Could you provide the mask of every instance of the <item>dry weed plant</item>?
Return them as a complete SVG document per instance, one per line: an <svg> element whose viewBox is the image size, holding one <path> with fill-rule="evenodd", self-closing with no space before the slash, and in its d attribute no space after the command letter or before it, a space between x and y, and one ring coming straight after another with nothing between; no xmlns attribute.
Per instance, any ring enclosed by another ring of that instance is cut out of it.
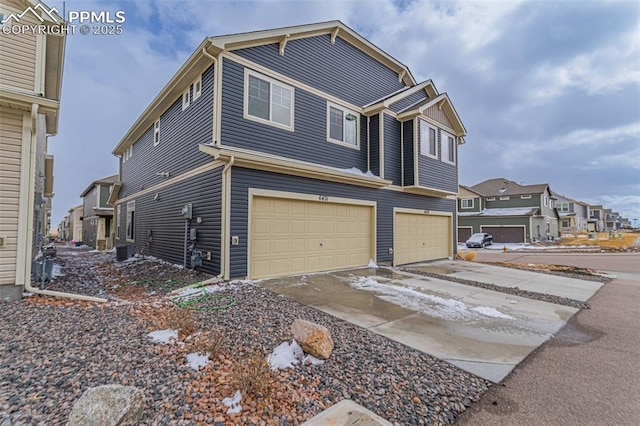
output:
<svg viewBox="0 0 640 426"><path fill-rule="evenodd" d="M175 308L166 311L163 321L166 327L174 330L178 330L179 334L179 338L183 339L197 331L198 325L190 310Z"/></svg>
<svg viewBox="0 0 640 426"><path fill-rule="evenodd" d="M249 395L255 397L267 397L274 389L274 382L276 378L263 354L259 352L254 352L241 359L234 365L231 377L238 389L245 395Z"/></svg>
<svg viewBox="0 0 640 426"><path fill-rule="evenodd" d="M195 339L194 348L196 352L203 354L208 353L210 358L214 358L226 351L228 342L226 337L219 329L215 328L213 329L201 332Z"/></svg>

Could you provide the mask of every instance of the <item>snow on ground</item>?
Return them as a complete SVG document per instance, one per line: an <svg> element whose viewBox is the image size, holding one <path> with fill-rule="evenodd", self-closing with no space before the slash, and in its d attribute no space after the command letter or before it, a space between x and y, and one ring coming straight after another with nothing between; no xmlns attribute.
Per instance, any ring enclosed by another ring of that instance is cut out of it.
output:
<svg viewBox="0 0 640 426"><path fill-rule="evenodd" d="M197 371L203 366L205 366L211 363L210 359L208 354L203 355L196 353L190 353L186 355L186 359L189 366L193 369Z"/></svg>
<svg viewBox="0 0 640 426"><path fill-rule="evenodd" d="M232 290L238 288L234 281L229 283L221 285L210 285L202 287L195 287L185 288L184 290L180 291L170 298L175 302L183 301L187 301L201 296L207 294L213 294L225 290Z"/></svg>
<svg viewBox="0 0 640 426"><path fill-rule="evenodd" d="M390 284L381 283L370 277L354 276L353 275L347 278L350 285L357 289L375 292L380 299L417 311L433 316L445 319L457 319L475 320L491 318L513 320L516 318L503 313L494 308L483 306L473 306L457 300L428 294L413 288Z"/></svg>
<svg viewBox="0 0 640 426"><path fill-rule="evenodd" d="M372 260L374 259L370 259L370 260L367 266L369 268L378 268L378 265Z"/></svg>
<svg viewBox="0 0 640 426"><path fill-rule="evenodd" d="M240 390L237 390L232 398L223 398L222 402L227 408L227 414L236 414L241 412L242 408L240 404L242 397Z"/></svg>
<svg viewBox="0 0 640 426"><path fill-rule="evenodd" d="M161 264L168 265L175 267L179 269L184 269L184 266L165 261L154 256L146 255L135 254L135 255L119 263L122 264L128 264L142 262L152 262Z"/></svg>
<svg viewBox="0 0 640 426"><path fill-rule="evenodd" d="M147 335L151 337L153 342L172 344L178 339L178 330L165 329L167 330L161 330L152 332Z"/></svg>
<svg viewBox="0 0 640 426"><path fill-rule="evenodd" d="M293 368L300 363L305 364L308 362L314 365L322 365L324 361L307 354L306 357L302 349L296 341L292 339L291 343L285 342L282 343L274 349L272 353L268 356L267 360L273 370Z"/></svg>

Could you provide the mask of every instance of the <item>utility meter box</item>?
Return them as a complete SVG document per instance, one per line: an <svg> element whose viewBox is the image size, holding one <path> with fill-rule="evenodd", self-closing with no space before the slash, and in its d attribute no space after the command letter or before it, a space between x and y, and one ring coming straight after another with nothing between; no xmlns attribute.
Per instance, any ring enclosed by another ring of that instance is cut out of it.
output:
<svg viewBox="0 0 640 426"><path fill-rule="evenodd" d="M184 206L181 211L183 218L188 219L192 219L192 204L190 203Z"/></svg>
<svg viewBox="0 0 640 426"><path fill-rule="evenodd" d="M202 266L202 251L198 250L193 250L191 256L191 268L195 268L201 266Z"/></svg>

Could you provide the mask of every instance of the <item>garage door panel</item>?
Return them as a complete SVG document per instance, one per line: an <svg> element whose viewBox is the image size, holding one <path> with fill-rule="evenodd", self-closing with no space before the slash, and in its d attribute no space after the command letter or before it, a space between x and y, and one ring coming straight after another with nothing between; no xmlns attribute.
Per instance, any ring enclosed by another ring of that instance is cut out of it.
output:
<svg viewBox="0 0 640 426"><path fill-rule="evenodd" d="M252 202L250 248L250 274L252 278L259 278L327 270L366 265L373 251L371 234L373 215L371 206L353 205L255 196Z"/></svg>
<svg viewBox="0 0 640 426"><path fill-rule="evenodd" d="M481 230L492 235L494 242L503 243L521 243L525 242L525 228L516 226L512 227L501 227L481 226Z"/></svg>
<svg viewBox="0 0 640 426"><path fill-rule="evenodd" d="M446 258L450 256L451 232L451 217L435 215L406 213L395 213L395 249L394 263L398 265L422 261Z"/></svg>
<svg viewBox="0 0 640 426"><path fill-rule="evenodd" d="M471 237L472 233L472 229L470 228L458 228L457 239L458 242L465 242Z"/></svg>

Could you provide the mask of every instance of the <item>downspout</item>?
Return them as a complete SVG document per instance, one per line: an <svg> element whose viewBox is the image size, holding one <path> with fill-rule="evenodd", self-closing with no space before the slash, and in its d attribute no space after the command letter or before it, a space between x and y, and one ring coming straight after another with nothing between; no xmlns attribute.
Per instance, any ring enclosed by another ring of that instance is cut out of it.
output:
<svg viewBox="0 0 640 426"><path fill-rule="evenodd" d="M231 177L230 174L230 170L234 163L235 157L231 156L228 162L224 167L222 173L222 197L223 201L222 206L223 211L221 215L221 239L220 274L216 277L223 279L227 272L226 264L229 258L228 247L229 240L228 235L228 227L230 220L230 191L231 187L230 182Z"/></svg>
<svg viewBox="0 0 640 426"><path fill-rule="evenodd" d="M218 90L218 86L215 82L218 71L218 60L208 52L203 45L202 54L212 60L214 64L213 89L212 112L212 142L214 146L218 146L219 142L216 138L217 133L216 122L216 107L217 103L216 101Z"/></svg>
<svg viewBox="0 0 640 426"><path fill-rule="evenodd" d="M32 213L34 208L33 189L35 186L35 167L36 145L37 121L39 104L33 104L31 112L32 123L33 123L29 154L30 156L29 166L31 170L29 174L29 187L31 190L29 205L28 209ZM58 297L64 297L72 299L107 303L106 299L57 291L43 290L31 286L31 279L30 274L25 274L24 283L25 290L32 293ZM32 230L27 234L28 241L31 241L33 236L32 226L28 227ZM30 257L29 250L26 255Z"/></svg>

